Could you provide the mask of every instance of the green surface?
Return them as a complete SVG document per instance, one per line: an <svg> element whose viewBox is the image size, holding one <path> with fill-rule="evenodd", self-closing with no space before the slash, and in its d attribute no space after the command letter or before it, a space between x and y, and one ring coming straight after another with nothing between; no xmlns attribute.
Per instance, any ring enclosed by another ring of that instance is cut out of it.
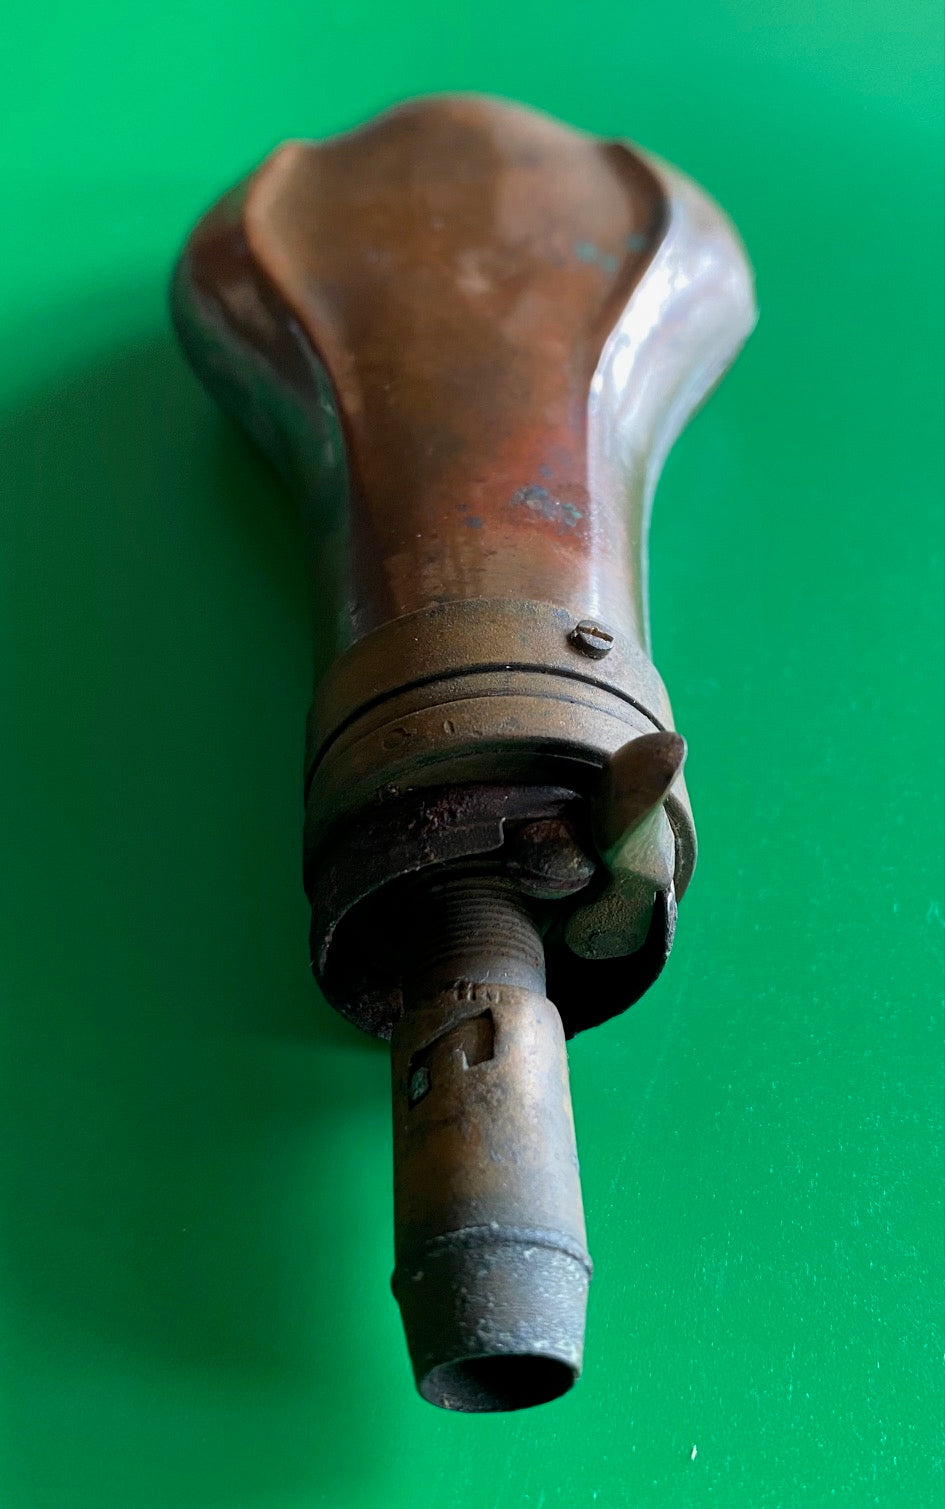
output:
<svg viewBox="0 0 945 1509"><path fill-rule="evenodd" d="M940 150L938 5L911 0L544 4L184 3L134 9L114 1L14 4L0 21L4 208L0 276L3 862L0 1351L2 1509L703 1509L925 1509L942 1501L942 771ZM572 1045L573 1081L595 1276L584 1381L566 1400L516 1417L445 1417L415 1398L392 1297L387 1054L330 1016L309 982L299 869L301 729L309 691L309 605L293 513L261 463L216 414L176 356L164 314L164 280L181 237L204 206L282 137L332 132L402 95L446 86L507 92L599 131L629 134L700 178L736 218L757 266L763 319L738 367L669 459L652 534L656 655L686 735L702 855L667 975L635 1011Z"/></svg>

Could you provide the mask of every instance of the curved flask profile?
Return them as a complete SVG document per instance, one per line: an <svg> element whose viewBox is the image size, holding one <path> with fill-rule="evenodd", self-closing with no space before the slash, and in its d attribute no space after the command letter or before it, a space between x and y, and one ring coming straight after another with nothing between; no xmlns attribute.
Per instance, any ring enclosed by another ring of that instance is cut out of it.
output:
<svg viewBox="0 0 945 1509"><path fill-rule="evenodd" d="M625 518L629 537L628 548L638 565L634 603L636 633L645 649L650 650L647 541L654 494L668 452L687 423L730 366L758 320L752 269L738 234L715 202L688 177L647 153L646 158L664 188L667 210L664 235L603 349L589 392L588 455L589 488L605 519Z"/></svg>

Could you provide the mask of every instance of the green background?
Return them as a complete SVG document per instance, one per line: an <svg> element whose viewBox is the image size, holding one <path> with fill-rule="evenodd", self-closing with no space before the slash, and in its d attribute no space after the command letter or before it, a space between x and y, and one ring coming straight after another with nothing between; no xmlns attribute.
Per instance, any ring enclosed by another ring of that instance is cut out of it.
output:
<svg viewBox="0 0 945 1509"><path fill-rule="evenodd" d="M938 4L896 0L448 5L223 0L131 7L114 0L14 3L0 25L3 208L0 242L0 544L3 705L2 1100L0 1104L0 1501L5 1509L415 1509L827 1509L938 1505L942 1486L942 831L941 208ZM691 748L689 774L703 852L667 975L635 1011L574 1043L571 1058L595 1276L584 1380L564 1401L513 1417L446 1417L415 1398L392 1297L387 1052L332 1017L310 984L300 866L301 731L310 688L310 607L293 510L256 456L213 410L174 351L163 298L176 246L205 205L284 136L328 134L411 92L458 87L515 95L598 132L630 135L700 178L738 222L757 268L763 319L738 366L669 458L651 539L656 656Z"/></svg>

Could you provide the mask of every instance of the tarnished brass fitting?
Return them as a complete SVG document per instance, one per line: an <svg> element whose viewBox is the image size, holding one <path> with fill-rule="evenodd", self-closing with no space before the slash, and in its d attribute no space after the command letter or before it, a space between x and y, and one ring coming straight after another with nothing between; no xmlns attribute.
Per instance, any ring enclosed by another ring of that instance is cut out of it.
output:
<svg viewBox="0 0 945 1509"><path fill-rule="evenodd" d="M509 1410L559 1397L581 1372L589 1272L564 1039L627 1008L663 969L697 850L682 766L686 751L649 653L645 533L658 471L675 436L730 363L756 319L750 270L733 229L710 199L680 174L624 143L598 141L515 105L449 96L409 103L338 139L287 143L202 218L186 244L173 284L173 315L184 349L207 387L268 452L301 497L315 574L318 645L325 662L309 726L304 851L314 973L329 1002L367 1032L392 1039L396 1248L395 1287L420 1393L446 1409Z"/></svg>

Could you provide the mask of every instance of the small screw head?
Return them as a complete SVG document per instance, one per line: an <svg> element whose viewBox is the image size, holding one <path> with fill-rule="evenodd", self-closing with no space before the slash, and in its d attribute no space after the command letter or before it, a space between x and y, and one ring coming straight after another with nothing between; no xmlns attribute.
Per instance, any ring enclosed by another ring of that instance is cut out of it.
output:
<svg viewBox="0 0 945 1509"><path fill-rule="evenodd" d="M614 636L612 632L597 622L589 620L582 620L570 632L568 636L569 641L579 652L592 659L601 659L609 653L614 644Z"/></svg>

